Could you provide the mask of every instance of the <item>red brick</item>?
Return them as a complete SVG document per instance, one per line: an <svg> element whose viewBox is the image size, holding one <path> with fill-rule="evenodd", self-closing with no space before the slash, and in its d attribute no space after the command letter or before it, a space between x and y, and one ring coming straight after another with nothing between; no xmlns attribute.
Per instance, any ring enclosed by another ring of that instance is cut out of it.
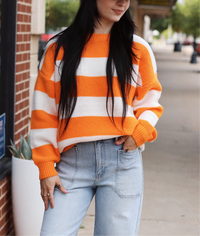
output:
<svg viewBox="0 0 200 236"><path fill-rule="evenodd" d="M29 13L31 13L31 6L27 6L26 12Z"/></svg>
<svg viewBox="0 0 200 236"><path fill-rule="evenodd" d="M21 52L21 45L19 44L17 44L16 52Z"/></svg>
<svg viewBox="0 0 200 236"><path fill-rule="evenodd" d="M26 31L26 25L22 24L21 27L21 31L24 32Z"/></svg>
<svg viewBox="0 0 200 236"><path fill-rule="evenodd" d="M22 12L26 12L26 6L24 5L22 5Z"/></svg>
<svg viewBox="0 0 200 236"><path fill-rule="evenodd" d="M6 178L4 178L0 183L0 187L6 182ZM0 196L1 196L1 195L0 194Z"/></svg>
<svg viewBox="0 0 200 236"><path fill-rule="evenodd" d="M16 95L16 102L19 102L21 99L21 94L22 93Z"/></svg>
<svg viewBox="0 0 200 236"><path fill-rule="evenodd" d="M24 17L24 22L28 22L29 18L28 14L27 16L26 14Z"/></svg>
<svg viewBox="0 0 200 236"><path fill-rule="evenodd" d="M29 81L27 81L28 82L25 82L24 86L25 90L27 88L29 88Z"/></svg>
<svg viewBox="0 0 200 236"><path fill-rule="evenodd" d="M6 197L5 196L1 198L0 201L0 206L4 205L6 201ZM1 225L0 228L2 227Z"/></svg>
<svg viewBox="0 0 200 236"><path fill-rule="evenodd" d="M27 80L28 78L28 77L27 73L23 73L23 80Z"/></svg>
<svg viewBox="0 0 200 236"><path fill-rule="evenodd" d="M0 221L0 230L2 228L5 223L5 218L2 218Z"/></svg>
<svg viewBox="0 0 200 236"><path fill-rule="evenodd" d="M19 142L20 136L20 134L18 133L19 134L15 134L15 144L18 140ZM18 129L15 129L15 131L18 131ZM16 124L16 126L17 126L17 125Z"/></svg>
<svg viewBox="0 0 200 236"><path fill-rule="evenodd" d="M16 58L16 62L21 62L22 60L22 54L17 54Z"/></svg>
<svg viewBox="0 0 200 236"><path fill-rule="evenodd" d="M26 44L26 51L29 51L30 49L30 43Z"/></svg>
<svg viewBox="0 0 200 236"><path fill-rule="evenodd" d="M19 13L17 15L17 22L23 22L23 15Z"/></svg>
<svg viewBox="0 0 200 236"><path fill-rule="evenodd" d="M22 120L18 123L19 127L18 130L22 129L23 127L23 120Z"/></svg>
<svg viewBox="0 0 200 236"><path fill-rule="evenodd" d="M24 51L25 49L25 44L21 44L21 51Z"/></svg>
<svg viewBox="0 0 200 236"><path fill-rule="evenodd" d="M24 105L24 101L20 103L19 104L19 110L22 110L25 106Z"/></svg>
<svg viewBox="0 0 200 236"><path fill-rule="evenodd" d="M24 101L24 107L30 106L29 105L29 99L28 99Z"/></svg>
<svg viewBox="0 0 200 236"><path fill-rule="evenodd" d="M31 25L27 25L26 28L26 32L30 32L31 30Z"/></svg>
<svg viewBox="0 0 200 236"><path fill-rule="evenodd" d="M15 115L15 122L19 121L21 118L21 113L17 113L19 114Z"/></svg>
<svg viewBox="0 0 200 236"><path fill-rule="evenodd" d="M17 6L17 12L21 11L21 4L18 3Z"/></svg>
<svg viewBox="0 0 200 236"><path fill-rule="evenodd" d="M22 99L24 99L28 96L26 96L26 92L25 90L22 94Z"/></svg>
<svg viewBox="0 0 200 236"><path fill-rule="evenodd" d="M18 34L17 37L17 42L22 42L23 40L23 38L21 34Z"/></svg>
<svg viewBox="0 0 200 236"><path fill-rule="evenodd" d="M21 25L19 24L17 24L17 32L20 32L21 30Z"/></svg>

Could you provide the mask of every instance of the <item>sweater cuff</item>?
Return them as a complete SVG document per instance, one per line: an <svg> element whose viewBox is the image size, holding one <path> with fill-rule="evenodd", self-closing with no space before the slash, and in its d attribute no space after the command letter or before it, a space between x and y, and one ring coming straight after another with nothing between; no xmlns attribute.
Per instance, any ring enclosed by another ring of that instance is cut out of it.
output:
<svg viewBox="0 0 200 236"><path fill-rule="evenodd" d="M139 120L138 124L134 130L134 131L132 135L138 147L139 147L144 144L144 143L148 141L152 141L156 139L157 135L157 133L154 127L147 121L143 120Z"/></svg>
<svg viewBox="0 0 200 236"><path fill-rule="evenodd" d="M38 165L40 176L39 178L41 179L39 180L53 176L58 175L57 171L56 171L54 166L54 162L46 162L42 163Z"/></svg>

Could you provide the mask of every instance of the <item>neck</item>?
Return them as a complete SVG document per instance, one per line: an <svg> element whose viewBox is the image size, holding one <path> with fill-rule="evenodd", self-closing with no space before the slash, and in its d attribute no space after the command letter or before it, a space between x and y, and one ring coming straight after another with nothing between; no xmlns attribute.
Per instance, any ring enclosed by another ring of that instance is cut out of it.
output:
<svg viewBox="0 0 200 236"><path fill-rule="evenodd" d="M96 20L95 22L94 33L99 34L109 34L114 23L112 22L106 22L100 21L100 23Z"/></svg>

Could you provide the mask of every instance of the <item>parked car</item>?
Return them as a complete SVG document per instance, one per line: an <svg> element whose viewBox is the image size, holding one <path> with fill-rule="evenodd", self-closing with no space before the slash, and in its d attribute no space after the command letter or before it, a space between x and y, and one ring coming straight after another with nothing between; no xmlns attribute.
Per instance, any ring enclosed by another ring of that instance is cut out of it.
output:
<svg viewBox="0 0 200 236"><path fill-rule="evenodd" d="M182 43L182 45L186 46L189 45L193 45L193 41L187 40L189 39L185 39Z"/></svg>
<svg viewBox="0 0 200 236"><path fill-rule="evenodd" d="M196 49L197 55L199 55L200 57L200 43L198 43Z"/></svg>

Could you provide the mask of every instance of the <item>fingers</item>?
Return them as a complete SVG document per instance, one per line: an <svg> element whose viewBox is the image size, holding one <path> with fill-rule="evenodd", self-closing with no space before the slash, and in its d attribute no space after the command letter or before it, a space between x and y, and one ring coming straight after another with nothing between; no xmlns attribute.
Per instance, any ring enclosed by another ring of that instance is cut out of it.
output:
<svg viewBox="0 0 200 236"><path fill-rule="evenodd" d="M115 144L120 145L121 145L121 144L126 142L127 136L124 136L120 137L116 142L115 140Z"/></svg>
<svg viewBox="0 0 200 236"><path fill-rule="evenodd" d="M67 191L64 187L60 181L59 185L58 183L57 186L61 192L65 193L66 195Z"/></svg>
<svg viewBox="0 0 200 236"><path fill-rule="evenodd" d="M53 207L54 209L54 197L53 195L55 186L57 185L61 187L59 188L63 193L67 193L66 189L62 186L60 178L57 176L53 176L48 178L40 180L41 188L41 195L44 202L45 208L46 211L48 208L49 202L52 209Z"/></svg>
<svg viewBox="0 0 200 236"><path fill-rule="evenodd" d="M45 210L47 210L49 205L49 201L50 203L51 208L54 208L54 202L53 195L54 189L50 188L45 188L44 186L41 190L42 199L43 199L45 207Z"/></svg>
<svg viewBox="0 0 200 236"><path fill-rule="evenodd" d="M126 141L123 146L123 149L125 152L132 151L138 148L138 147L135 141L132 136L128 136L128 139L127 137Z"/></svg>
<svg viewBox="0 0 200 236"><path fill-rule="evenodd" d="M115 143L115 144L120 145L124 143L123 148L124 151L126 152L134 150L138 148L136 143L132 136L123 136L119 138Z"/></svg>

